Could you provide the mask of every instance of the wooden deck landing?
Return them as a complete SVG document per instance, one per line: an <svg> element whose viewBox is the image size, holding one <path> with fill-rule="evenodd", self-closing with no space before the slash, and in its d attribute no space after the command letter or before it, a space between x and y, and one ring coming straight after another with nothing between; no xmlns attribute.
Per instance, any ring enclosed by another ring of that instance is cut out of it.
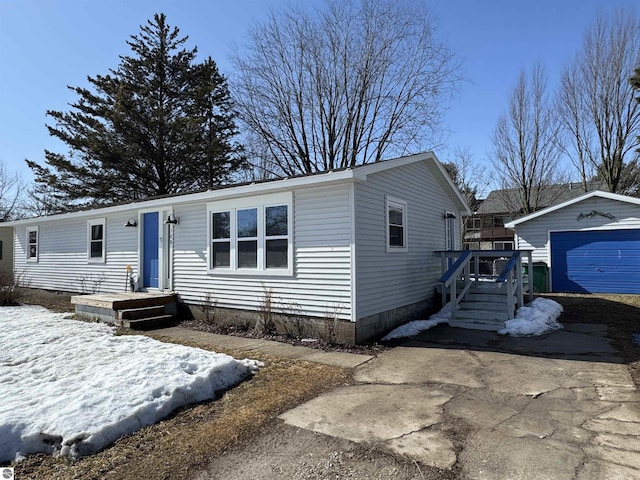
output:
<svg viewBox="0 0 640 480"><path fill-rule="evenodd" d="M72 296L71 303L75 305L75 311L78 316L102 321L131 328L148 328L160 326L165 326L173 320L177 313L177 293L156 293L136 292L130 293L95 294Z"/></svg>

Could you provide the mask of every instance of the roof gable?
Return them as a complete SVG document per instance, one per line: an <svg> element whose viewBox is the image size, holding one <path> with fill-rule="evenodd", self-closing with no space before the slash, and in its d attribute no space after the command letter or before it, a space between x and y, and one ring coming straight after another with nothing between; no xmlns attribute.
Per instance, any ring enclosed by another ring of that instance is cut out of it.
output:
<svg viewBox="0 0 640 480"><path fill-rule="evenodd" d="M633 197L596 190L596 191L589 192L581 196L544 209L518 219L505 224L505 228L512 228L517 225L521 224L547 214L594 197L598 197L633 204L640 205L640 198Z"/></svg>
<svg viewBox="0 0 640 480"><path fill-rule="evenodd" d="M487 197L479 207L476 213L481 214L514 213L514 206L519 206L522 202L520 198L521 190L516 188L511 189L501 189L491 191ZM581 197L584 193L581 183L567 183L569 184L552 185L541 187L539 193L538 206L540 210L555 205L560 204L575 198ZM601 182L589 182L586 187L590 191L595 191L602 187ZM534 189L533 195L537 193Z"/></svg>

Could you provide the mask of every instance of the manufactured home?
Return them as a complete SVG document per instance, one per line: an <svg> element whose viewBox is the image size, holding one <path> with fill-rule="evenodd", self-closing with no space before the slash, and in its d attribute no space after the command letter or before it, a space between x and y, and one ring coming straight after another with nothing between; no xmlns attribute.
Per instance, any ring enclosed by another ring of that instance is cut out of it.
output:
<svg viewBox="0 0 640 480"><path fill-rule="evenodd" d="M554 292L639 294L640 290L640 199L601 191L593 191L565 202L539 211L506 224L507 228L514 228L516 248L532 251L533 262L543 262L549 269L550 290Z"/></svg>
<svg viewBox="0 0 640 480"><path fill-rule="evenodd" d="M441 270L435 251L461 248L461 218L469 213L466 203L435 156L429 152L347 169L234 186L11 222L15 228L14 243L15 265L31 287L85 293L106 293L125 292L133 275L137 289L154 292L176 292L181 305L196 315L203 304L215 306L216 318L258 317L268 291L272 307L320 329L327 318L337 321L342 342L364 342L428 311L438 299L435 293Z"/></svg>

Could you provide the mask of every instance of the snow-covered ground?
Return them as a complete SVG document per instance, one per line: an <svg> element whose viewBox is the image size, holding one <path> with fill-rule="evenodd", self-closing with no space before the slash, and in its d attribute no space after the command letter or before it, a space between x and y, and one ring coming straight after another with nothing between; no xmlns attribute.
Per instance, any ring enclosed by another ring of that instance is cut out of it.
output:
<svg viewBox="0 0 640 480"><path fill-rule="evenodd" d="M563 327L557 320L564 308L557 302L550 299L540 297L535 299L529 304L518 309L516 313L516 318L505 322L505 328L499 331L500 334L506 334L514 336L533 336L545 334L550 331L563 328Z"/></svg>
<svg viewBox="0 0 640 480"><path fill-rule="evenodd" d="M1 307L0 312L0 461L11 461L32 453L40 452L79 456L100 450L118 438L158 421L180 406L213 398L218 391L228 389L256 371L260 363L253 360L237 360L227 355L184 346L163 343L144 336L114 336L112 328L106 325L66 319L41 307Z"/></svg>
<svg viewBox="0 0 640 480"><path fill-rule="evenodd" d="M498 330L500 334L516 336L532 336L541 335L553 330L563 328L557 319L564 309L559 303L549 299L538 297L529 304L518 309L516 313L516 318L506 321L504 329ZM439 324L448 323L450 316L450 306L448 302L445 307L435 314L430 316L428 320L416 320L403 325L395 329L385 336L382 341L412 336L429 329Z"/></svg>
<svg viewBox="0 0 640 480"><path fill-rule="evenodd" d="M382 341L413 336L421 332L429 329L439 324L448 323L450 316L451 304L447 303L440 311L430 316L428 320L418 320L412 321L398 327L382 338Z"/></svg>

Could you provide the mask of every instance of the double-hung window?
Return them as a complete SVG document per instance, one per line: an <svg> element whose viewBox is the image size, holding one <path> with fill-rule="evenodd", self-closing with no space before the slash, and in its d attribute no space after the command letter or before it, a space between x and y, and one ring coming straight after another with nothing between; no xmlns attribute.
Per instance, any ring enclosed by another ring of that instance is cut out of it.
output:
<svg viewBox="0 0 640 480"><path fill-rule="evenodd" d="M26 231L27 235L27 239L26 260L29 262L38 262L39 254L39 231L37 226L33 227L27 227Z"/></svg>
<svg viewBox="0 0 640 480"><path fill-rule="evenodd" d="M282 268L286 269L288 266L288 254L289 238L288 205L279 205L277 206L269 206L265 207L265 246L266 268Z"/></svg>
<svg viewBox="0 0 640 480"><path fill-rule="evenodd" d="M276 194L232 201L213 202L208 205L209 223L209 272L214 273L255 273L280 275L291 274L292 259L291 204L291 195Z"/></svg>
<svg viewBox="0 0 640 480"><path fill-rule="evenodd" d="M407 203L404 201L387 197L386 202L386 230L387 234L386 249L387 252L404 252L408 251L407 237Z"/></svg>
<svg viewBox="0 0 640 480"><path fill-rule="evenodd" d="M88 244L87 249L89 262L95 262L100 263L105 261L105 238L106 240L105 231L105 226L106 222L105 219L94 219L88 221Z"/></svg>
<svg viewBox="0 0 640 480"><path fill-rule="evenodd" d="M237 268L251 268L256 269L258 265L258 208L250 208L236 210L237 214Z"/></svg>
<svg viewBox="0 0 640 480"><path fill-rule="evenodd" d="M216 212L211 215L212 221L212 242L210 258L211 268L230 268L231 263L230 258L231 245L230 212Z"/></svg>

